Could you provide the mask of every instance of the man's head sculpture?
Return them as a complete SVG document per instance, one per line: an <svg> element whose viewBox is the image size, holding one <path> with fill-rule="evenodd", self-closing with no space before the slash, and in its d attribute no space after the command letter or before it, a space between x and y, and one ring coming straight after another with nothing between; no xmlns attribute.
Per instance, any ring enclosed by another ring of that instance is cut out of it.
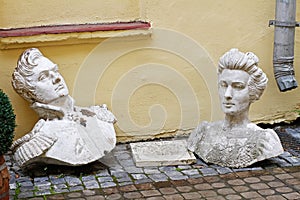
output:
<svg viewBox="0 0 300 200"><path fill-rule="evenodd" d="M116 121L114 115L109 111L105 105L101 106L95 105L96 106L84 107L76 106L74 100L70 95L64 79L58 71L58 66L47 58L36 48L31 48L24 51L19 58L17 62L17 66L12 76L12 84L16 92L26 100L31 103L31 108L35 110L40 118L31 131L15 141L11 147L13 151L16 162L22 167L28 166L34 163L39 163L65 165L73 166L84 165L96 161L112 150L116 144L116 136L113 124Z"/></svg>
<svg viewBox="0 0 300 200"><path fill-rule="evenodd" d="M47 58L43 56L39 50L35 48L30 48L23 52L19 58L17 64L17 66L13 74L12 84L16 92L23 97L23 98L31 103L37 102L46 104L51 102L63 96L67 96L69 92L64 80L62 76L59 74L57 65L52 62Z"/></svg>

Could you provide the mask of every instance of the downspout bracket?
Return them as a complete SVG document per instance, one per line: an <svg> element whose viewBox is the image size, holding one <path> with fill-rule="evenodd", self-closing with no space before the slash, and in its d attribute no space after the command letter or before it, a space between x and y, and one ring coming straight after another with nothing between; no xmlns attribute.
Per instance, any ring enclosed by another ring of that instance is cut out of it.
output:
<svg viewBox="0 0 300 200"><path fill-rule="evenodd" d="M272 25L280 27L298 27L300 26L300 22L291 22L281 21L273 20L269 20L269 27Z"/></svg>

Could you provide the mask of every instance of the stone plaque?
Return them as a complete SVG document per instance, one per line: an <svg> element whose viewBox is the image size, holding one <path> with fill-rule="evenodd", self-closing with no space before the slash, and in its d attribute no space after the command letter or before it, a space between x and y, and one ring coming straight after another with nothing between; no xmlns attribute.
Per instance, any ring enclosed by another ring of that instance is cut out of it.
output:
<svg viewBox="0 0 300 200"><path fill-rule="evenodd" d="M188 143L184 140L175 140L173 141L166 141L146 142L130 143L131 151L132 149L133 158L135 162L137 167L154 166L180 165L196 163L196 159L193 153L189 152L186 147Z"/></svg>

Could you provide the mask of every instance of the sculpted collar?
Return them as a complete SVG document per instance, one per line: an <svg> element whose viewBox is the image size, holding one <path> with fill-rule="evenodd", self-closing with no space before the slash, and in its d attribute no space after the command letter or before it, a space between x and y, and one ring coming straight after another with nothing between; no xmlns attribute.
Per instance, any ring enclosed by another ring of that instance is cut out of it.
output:
<svg viewBox="0 0 300 200"><path fill-rule="evenodd" d="M31 108L36 111L40 118L47 120L59 119L63 119L69 113L74 111L74 99L70 96L68 94L68 96L60 98L48 104L47 104L36 102L31 105Z"/></svg>

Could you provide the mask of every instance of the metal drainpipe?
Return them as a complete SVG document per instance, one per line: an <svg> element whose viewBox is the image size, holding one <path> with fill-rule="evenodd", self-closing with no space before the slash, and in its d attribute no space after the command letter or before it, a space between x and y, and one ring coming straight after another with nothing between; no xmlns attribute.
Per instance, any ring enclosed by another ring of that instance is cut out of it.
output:
<svg viewBox="0 0 300 200"><path fill-rule="evenodd" d="M294 62L294 45L295 27L300 25L295 21L296 7L296 0L276 0L276 13L275 20L270 20L269 25L275 25L274 40L273 61L274 73L277 84L281 92L287 91L296 88L298 85L294 75L293 60Z"/></svg>

